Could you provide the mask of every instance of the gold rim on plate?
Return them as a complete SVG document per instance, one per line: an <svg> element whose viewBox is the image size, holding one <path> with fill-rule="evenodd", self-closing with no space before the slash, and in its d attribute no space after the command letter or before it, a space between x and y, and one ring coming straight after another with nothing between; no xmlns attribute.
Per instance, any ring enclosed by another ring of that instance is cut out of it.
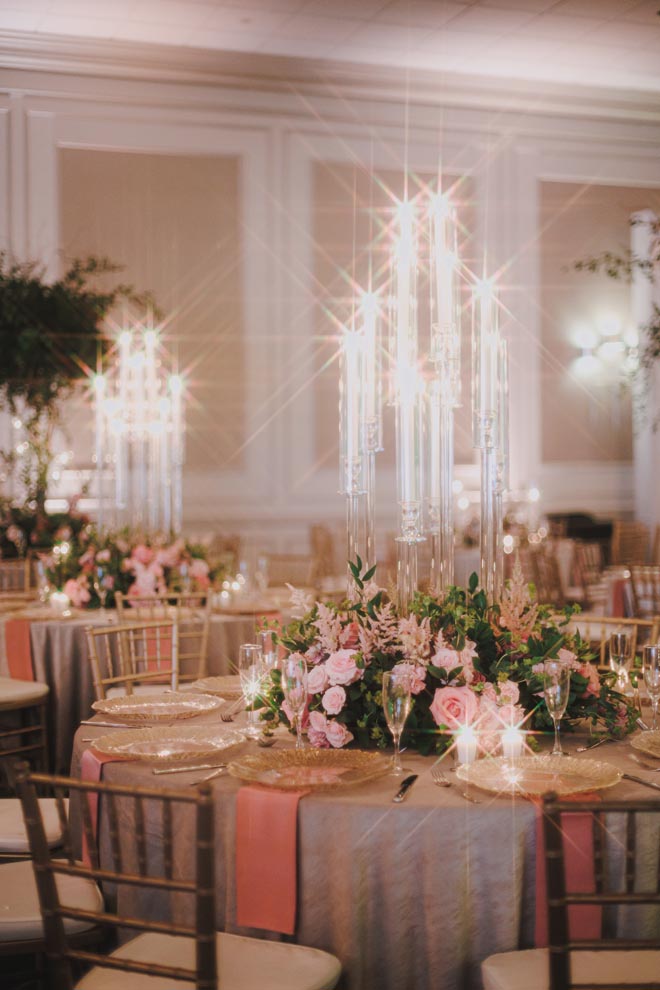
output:
<svg viewBox="0 0 660 990"><path fill-rule="evenodd" d="M232 700L242 695L242 691L238 675L219 675L217 676L209 676L192 682L191 687L194 690L201 693L216 696L221 696L226 700Z"/></svg>
<svg viewBox="0 0 660 990"><path fill-rule="evenodd" d="M223 703L218 699L206 694L196 694L189 692L172 692L162 691L154 694L136 694L98 700L91 705L94 711L122 719L131 723L145 721L152 722L162 720L167 721L190 718L217 710Z"/></svg>
<svg viewBox="0 0 660 990"><path fill-rule="evenodd" d="M455 775L462 780L490 793L538 796L551 791L563 795L604 789L614 786L621 780L622 772L610 764L599 761L568 756L557 757L549 756L526 756L513 760L501 757L481 759L458 767Z"/></svg>
<svg viewBox="0 0 660 990"><path fill-rule="evenodd" d="M652 757L660 758L660 730L646 730L639 735L631 739L631 746L636 749Z"/></svg>
<svg viewBox="0 0 660 990"><path fill-rule="evenodd" d="M391 768L391 760L379 753L351 750L310 749L301 750L283 750L244 755L229 764L229 774L243 781L281 789L307 789L322 790L345 787L369 782L389 772Z"/></svg>
<svg viewBox="0 0 660 990"><path fill-rule="evenodd" d="M216 755L231 747L244 742L245 736L243 731L222 726L204 727L206 728L185 726L132 729L123 729L101 736L94 740L93 747L97 752L122 760L141 760L152 763L162 763L195 761Z"/></svg>

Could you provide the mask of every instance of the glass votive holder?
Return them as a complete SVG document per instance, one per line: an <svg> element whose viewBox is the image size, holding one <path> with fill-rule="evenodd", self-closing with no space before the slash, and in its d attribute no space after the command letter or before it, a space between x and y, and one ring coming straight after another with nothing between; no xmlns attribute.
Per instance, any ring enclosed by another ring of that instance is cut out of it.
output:
<svg viewBox="0 0 660 990"><path fill-rule="evenodd" d="M457 757L459 764L469 764L475 761L477 757L478 743L475 731L470 726L466 726L456 731L455 737Z"/></svg>

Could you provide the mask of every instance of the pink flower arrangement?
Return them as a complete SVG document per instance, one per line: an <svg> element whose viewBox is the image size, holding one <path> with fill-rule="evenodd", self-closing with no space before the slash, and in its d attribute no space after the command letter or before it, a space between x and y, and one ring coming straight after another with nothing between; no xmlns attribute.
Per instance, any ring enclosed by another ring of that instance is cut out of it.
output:
<svg viewBox="0 0 660 990"><path fill-rule="evenodd" d="M87 584L87 580L86 576L81 576L77 579L70 579L66 581L63 590L68 597L74 608L83 608L90 600L91 596Z"/></svg>
<svg viewBox="0 0 660 990"><path fill-rule="evenodd" d="M356 663L356 656L352 650L346 649L340 649L329 656L325 663L325 668L330 685L345 685L350 684L359 679L360 673Z"/></svg>
<svg viewBox="0 0 660 990"><path fill-rule="evenodd" d="M444 725L451 729L456 729L474 724L479 711L479 702L476 694L468 686L456 687L449 686L442 688L436 689L433 700L430 706L430 711L437 725Z"/></svg>

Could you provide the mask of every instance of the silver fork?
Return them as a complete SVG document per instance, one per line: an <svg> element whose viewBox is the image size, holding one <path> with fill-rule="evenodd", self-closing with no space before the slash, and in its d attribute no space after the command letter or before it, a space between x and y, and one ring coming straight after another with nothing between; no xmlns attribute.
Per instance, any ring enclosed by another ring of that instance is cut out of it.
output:
<svg viewBox="0 0 660 990"><path fill-rule="evenodd" d="M224 722L232 722L234 718L234 715L238 714L244 706L245 701L242 697L225 711L221 712L221 720Z"/></svg>
<svg viewBox="0 0 660 990"><path fill-rule="evenodd" d="M431 769L431 777L433 782L436 786L448 788L455 782L450 780L438 766L433 766ZM457 785L459 792L464 799L472 803L478 804L481 803L480 799L474 797L466 790L460 790L460 787Z"/></svg>

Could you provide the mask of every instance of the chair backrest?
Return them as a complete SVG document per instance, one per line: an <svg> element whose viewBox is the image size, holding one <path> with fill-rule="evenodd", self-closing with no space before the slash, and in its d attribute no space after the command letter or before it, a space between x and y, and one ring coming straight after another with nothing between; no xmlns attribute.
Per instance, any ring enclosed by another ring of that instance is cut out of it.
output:
<svg viewBox="0 0 660 990"><path fill-rule="evenodd" d="M630 566L630 584L632 592L633 606L636 616L647 617L660 614L660 565L648 565L644 566Z"/></svg>
<svg viewBox="0 0 660 990"><path fill-rule="evenodd" d="M109 688L123 688L126 694L132 694L135 685L153 682L155 691L158 685L167 682L174 691L178 686L179 661L176 626L172 619L162 619L158 621L97 627L89 626L85 628L96 696L97 700L105 698Z"/></svg>
<svg viewBox="0 0 660 990"><path fill-rule="evenodd" d="M314 561L310 555L288 554L269 554L267 558L268 585L272 587L281 587L287 584L291 584L298 588L311 587L313 583Z"/></svg>
<svg viewBox="0 0 660 990"><path fill-rule="evenodd" d="M33 862L43 922L48 969L55 990L73 990L72 963L77 961L121 972L144 973L161 978L161 982L187 980L199 990L216 990L216 971L214 852L214 809L209 785L178 791L126 787L30 773L22 766L16 776ZM131 955L131 943L124 944L121 955L110 956L77 948L69 940L63 923L66 918L136 932L157 932L195 940L189 967L147 962ZM99 914L78 909L61 902L55 878L62 876L85 878L131 892L131 917L124 915L120 896L117 911L107 909ZM195 919L190 925L139 917L139 890L158 894L161 904L170 896L186 896L185 918ZM52 859L37 797L37 787L47 787L55 798L64 841ZM76 860L65 804L66 796L78 801L88 852L89 866ZM183 827L196 830L195 857L188 870L181 868L179 855L175 856L175 833ZM103 814L108 823L109 852L100 865L93 819L100 799L103 803ZM151 837L156 832L160 838L156 849ZM125 827L128 816L135 827Z"/></svg>
<svg viewBox="0 0 660 990"><path fill-rule="evenodd" d="M543 827L546 863L549 940L550 990L564 990L587 985L574 982L572 975L572 956L584 951L595 953L603 951L660 950L660 926L651 917L648 926L641 922L640 909L647 905L652 907L656 919L660 904L660 870L658 866L658 847L660 843L660 801L561 801L553 794L546 794L543 805ZM595 890L589 893L568 893L566 887L562 814L584 813L593 815L593 851ZM610 911L618 904L617 918L621 918L627 906L635 911L635 930L640 932L641 938L632 939L616 933L603 939L572 939L569 933L569 908L574 905L600 905ZM654 970L658 977L652 982L634 981L635 988L660 988L660 965ZM643 832L639 825L638 816L643 816ZM601 984L589 983L589 987Z"/></svg>
<svg viewBox="0 0 660 990"><path fill-rule="evenodd" d="M14 560L0 560L0 592L27 593L30 588L30 570L31 566L29 558Z"/></svg>
<svg viewBox="0 0 660 990"><path fill-rule="evenodd" d="M612 536L611 564L616 565L642 565L647 562L650 536L648 527L644 523L637 522L615 521L613 525Z"/></svg>
<svg viewBox="0 0 660 990"><path fill-rule="evenodd" d="M539 548L531 553L532 564L534 571L534 582L536 586L537 598L540 603L563 606L565 602L559 566L555 551L551 546Z"/></svg>
<svg viewBox="0 0 660 990"><path fill-rule="evenodd" d="M333 534L329 527L323 524L315 524L310 526L310 548L313 560L313 580L317 582L322 579L336 574L335 557L335 542Z"/></svg>
<svg viewBox="0 0 660 990"><path fill-rule="evenodd" d="M206 593L176 593L147 597L134 597L128 598L121 593L117 593L115 599L120 623L127 623L151 621L166 619L173 621L176 625L177 639L179 681L192 681L206 676L208 667L208 654L212 599L211 595Z"/></svg>
<svg viewBox="0 0 660 990"><path fill-rule="evenodd" d="M657 643L660 633L660 614L652 619L608 617L578 614L570 620L567 627L570 632L579 632L581 638L591 644L593 648L597 647L599 656L599 667L609 667L609 659L608 646L611 634L615 632L627 632L631 633L633 655L641 650L641 645Z"/></svg>

